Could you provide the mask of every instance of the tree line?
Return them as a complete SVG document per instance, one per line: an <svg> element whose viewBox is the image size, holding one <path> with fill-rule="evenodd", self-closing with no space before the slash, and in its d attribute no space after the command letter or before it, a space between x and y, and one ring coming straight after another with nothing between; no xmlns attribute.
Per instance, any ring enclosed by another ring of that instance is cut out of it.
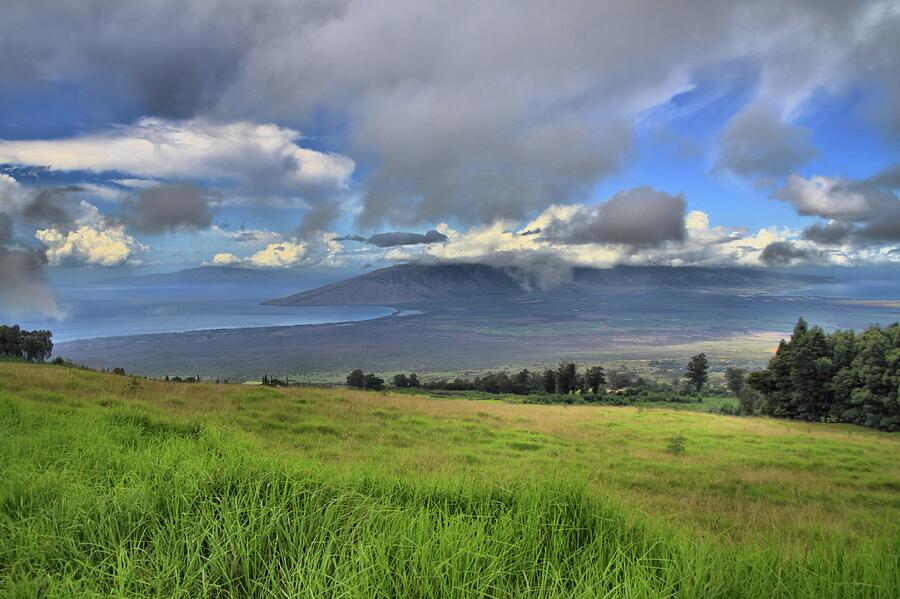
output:
<svg viewBox="0 0 900 599"><path fill-rule="evenodd" d="M53 346L52 339L52 332L48 330L38 330L30 331L21 329L19 325L0 325L0 357L26 360L36 362L42 362L49 358L52 353Z"/></svg>
<svg viewBox="0 0 900 599"><path fill-rule="evenodd" d="M565 403L571 403L571 397L577 396L588 401L596 401L610 392L623 397L638 398L650 401L703 401L699 393L708 380L708 362L704 353L692 357L687 367L684 386L653 382L626 370L612 370L608 372L600 365L590 366L580 370L574 362L562 362L557 367L538 371L523 369L513 373L505 371L489 371L473 378L444 378L421 382L416 374L398 374L392 378L394 388L421 388L433 391L474 391L493 394L536 395L555 398ZM355 388L380 390L385 387L385 380L375 375L356 369L347 376L347 385Z"/></svg>
<svg viewBox="0 0 900 599"><path fill-rule="evenodd" d="M837 330L829 334L817 326L810 327L801 317L788 341L782 340L765 370L751 373L745 383L762 396L760 413L776 417L809 421L846 422L889 431L900 431L900 323L894 323L884 328L875 325L858 334L851 330Z"/></svg>

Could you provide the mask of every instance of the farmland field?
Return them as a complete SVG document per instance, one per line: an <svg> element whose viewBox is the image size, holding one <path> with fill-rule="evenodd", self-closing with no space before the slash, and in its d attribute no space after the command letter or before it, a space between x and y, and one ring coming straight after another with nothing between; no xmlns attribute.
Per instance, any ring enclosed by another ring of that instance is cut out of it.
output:
<svg viewBox="0 0 900 599"><path fill-rule="evenodd" d="M441 398L318 387L277 389L241 385L177 384L47 366L0 362L0 593L15 597L130 596L186 597L391 596L893 597L900 584L900 437L848 425L810 424L659 408L524 405L501 401ZM671 448L680 437L683 453Z"/></svg>

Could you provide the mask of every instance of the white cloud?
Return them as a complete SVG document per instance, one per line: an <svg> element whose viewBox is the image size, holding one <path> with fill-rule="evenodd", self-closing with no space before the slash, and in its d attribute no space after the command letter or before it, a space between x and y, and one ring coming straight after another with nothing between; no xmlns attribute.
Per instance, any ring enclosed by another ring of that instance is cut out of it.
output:
<svg viewBox="0 0 900 599"><path fill-rule="evenodd" d="M889 248L844 246L836 248L824 248L802 237L801 232L790 228L765 227L753 232L731 227L710 226L709 214L698 210L689 212L685 218L685 239L681 242L668 242L656 247L630 248L617 244L567 244L549 240L534 232L551 222L566 224L584 212L581 205L556 206L550 207L515 232L513 223L501 221L459 232L442 223L436 229L448 236L448 243L422 247L417 250L392 251L383 255L384 260L399 262L420 259L426 260L483 262L500 265L536 265L545 271L555 263L605 268L619 264L683 266L687 265L759 267L768 265L760 259L763 252L772 243L789 243L799 251L804 251L823 264L842 265L873 263L899 263L900 256Z"/></svg>
<svg viewBox="0 0 900 599"><path fill-rule="evenodd" d="M139 177L120 179L121 184L132 187L143 187L151 183L139 178L196 178L235 180L260 195L296 193L313 188L344 189L355 165L352 160L344 156L300 148L296 142L302 138L298 131L272 124L259 124L243 121L220 123L203 119L176 121L154 118L144 118L129 126L115 127L103 132L55 140L0 140L0 163L46 166L56 170L120 171Z"/></svg>
<svg viewBox="0 0 900 599"><path fill-rule="evenodd" d="M87 225L81 225L67 232L54 228L36 230L35 236L46 246L46 256L50 265L57 265L69 263L79 263L102 266L116 266L128 262L136 252L147 249L126 233L122 224L104 228Z"/></svg>
<svg viewBox="0 0 900 599"><path fill-rule="evenodd" d="M270 244L246 259L246 262L254 266L264 268L278 268L295 265L304 259L307 249L307 244L303 242L287 241Z"/></svg>
<svg viewBox="0 0 900 599"><path fill-rule="evenodd" d="M792 175L785 186L779 193L778 198L791 203L801 215L815 215L827 218L856 217L864 217L872 208L865 194L858 190L854 190L848 187L845 181L825 176L816 176L806 179L796 175Z"/></svg>
<svg viewBox="0 0 900 599"><path fill-rule="evenodd" d="M213 257L212 264L219 266L223 266L236 264L240 262L240 258L231 253L224 252L226 253L218 253Z"/></svg>

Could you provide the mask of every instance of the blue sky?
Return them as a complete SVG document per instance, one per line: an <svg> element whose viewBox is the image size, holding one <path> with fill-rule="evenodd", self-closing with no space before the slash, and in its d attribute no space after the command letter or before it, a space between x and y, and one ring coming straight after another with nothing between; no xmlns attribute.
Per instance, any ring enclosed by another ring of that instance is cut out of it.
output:
<svg viewBox="0 0 900 599"><path fill-rule="evenodd" d="M223 0L102 3L92 0L61 8L52 2L17 0L0 27L0 238L1 302L21 304L22 290L40 289L45 278L101 278L110 272L169 270L212 263L255 268L362 269L410 260L460 260L524 264L550 256L564 263L608 267L616 264L733 265L758 267L891 265L900 261L900 76L900 7L894 1L730 3L712 7L707 2L655 3L568 2L552 8L540 2L433 3L392 0L376 7L359 1L248 4ZM384 231L416 234L379 238Z"/></svg>

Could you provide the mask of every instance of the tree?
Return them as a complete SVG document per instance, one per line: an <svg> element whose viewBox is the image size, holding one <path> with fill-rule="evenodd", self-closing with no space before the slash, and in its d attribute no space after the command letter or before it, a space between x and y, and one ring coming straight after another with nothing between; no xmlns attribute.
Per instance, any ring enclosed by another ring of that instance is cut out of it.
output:
<svg viewBox="0 0 900 599"><path fill-rule="evenodd" d="M557 369L556 376L556 394L567 394L574 393L577 388L577 369L575 363L561 363Z"/></svg>
<svg viewBox="0 0 900 599"><path fill-rule="evenodd" d="M747 377L747 386L763 395L762 412L776 417L851 423L891 431L900 429L900 322L884 328L875 325L858 335L851 331L838 331L828 334L818 327L810 327L800 318L789 341L783 340L764 371L754 372Z"/></svg>
<svg viewBox="0 0 900 599"><path fill-rule="evenodd" d="M18 325L9 326L7 325L0 325L0 356L6 357L17 358L23 357L22 338L22 331Z"/></svg>
<svg viewBox="0 0 900 599"><path fill-rule="evenodd" d="M708 380L708 362L704 353L699 354L691 357L687 367L687 371L684 376L695 388L699 392Z"/></svg>
<svg viewBox="0 0 900 599"><path fill-rule="evenodd" d="M743 385L738 395L739 405L739 413L743 415L752 415L756 413L762 401L762 397L760 393L754 389L749 385Z"/></svg>
<svg viewBox="0 0 900 599"><path fill-rule="evenodd" d="M383 379L373 374L370 373L365 375L364 380L364 388L368 390L376 390L376 391L384 389L384 379Z"/></svg>
<svg viewBox="0 0 900 599"><path fill-rule="evenodd" d="M419 388L421 385L420 381L418 377L415 373L411 373L408 378L408 387L413 388Z"/></svg>
<svg viewBox="0 0 900 599"><path fill-rule="evenodd" d="M598 394L602 386L606 384L606 379L604 370L602 366L593 366L586 371L585 378L586 387L594 394Z"/></svg>
<svg viewBox="0 0 900 599"><path fill-rule="evenodd" d="M26 360L33 361L44 361L49 358L52 352L53 344L51 340L52 336L52 332L48 330L36 330L34 331L22 331L22 349Z"/></svg>
<svg viewBox="0 0 900 599"><path fill-rule="evenodd" d="M531 373L527 369L523 369L515 374L512 378L512 392L516 394L523 395L528 394L530 390Z"/></svg>
<svg viewBox="0 0 900 599"><path fill-rule="evenodd" d="M366 376L361 369L354 369L347 377L346 382L348 386L362 389L365 388L365 382Z"/></svg>
<svg viewBox="0 0 900 599"><path fill-rule="evenodd" d="M542 379L542 385L544 392L549 393L556 393L556 372L551 369L547 369L543 372Z"/></svg>
<svg viewBox="0 0 900 599"><path fill-rule="evenodd" d="M410 386L408 377L404 374L401 373L394 376L392 381L394 387L399 388L406 388Z"/></svg>
<svg viewBox="0 0 900 599"><path fill-rule="evenodd" d="M746 373L745 369L730 367L725 370L726 383L728 388L735 396L739 396L744 385L744 381Z"/></svg>

